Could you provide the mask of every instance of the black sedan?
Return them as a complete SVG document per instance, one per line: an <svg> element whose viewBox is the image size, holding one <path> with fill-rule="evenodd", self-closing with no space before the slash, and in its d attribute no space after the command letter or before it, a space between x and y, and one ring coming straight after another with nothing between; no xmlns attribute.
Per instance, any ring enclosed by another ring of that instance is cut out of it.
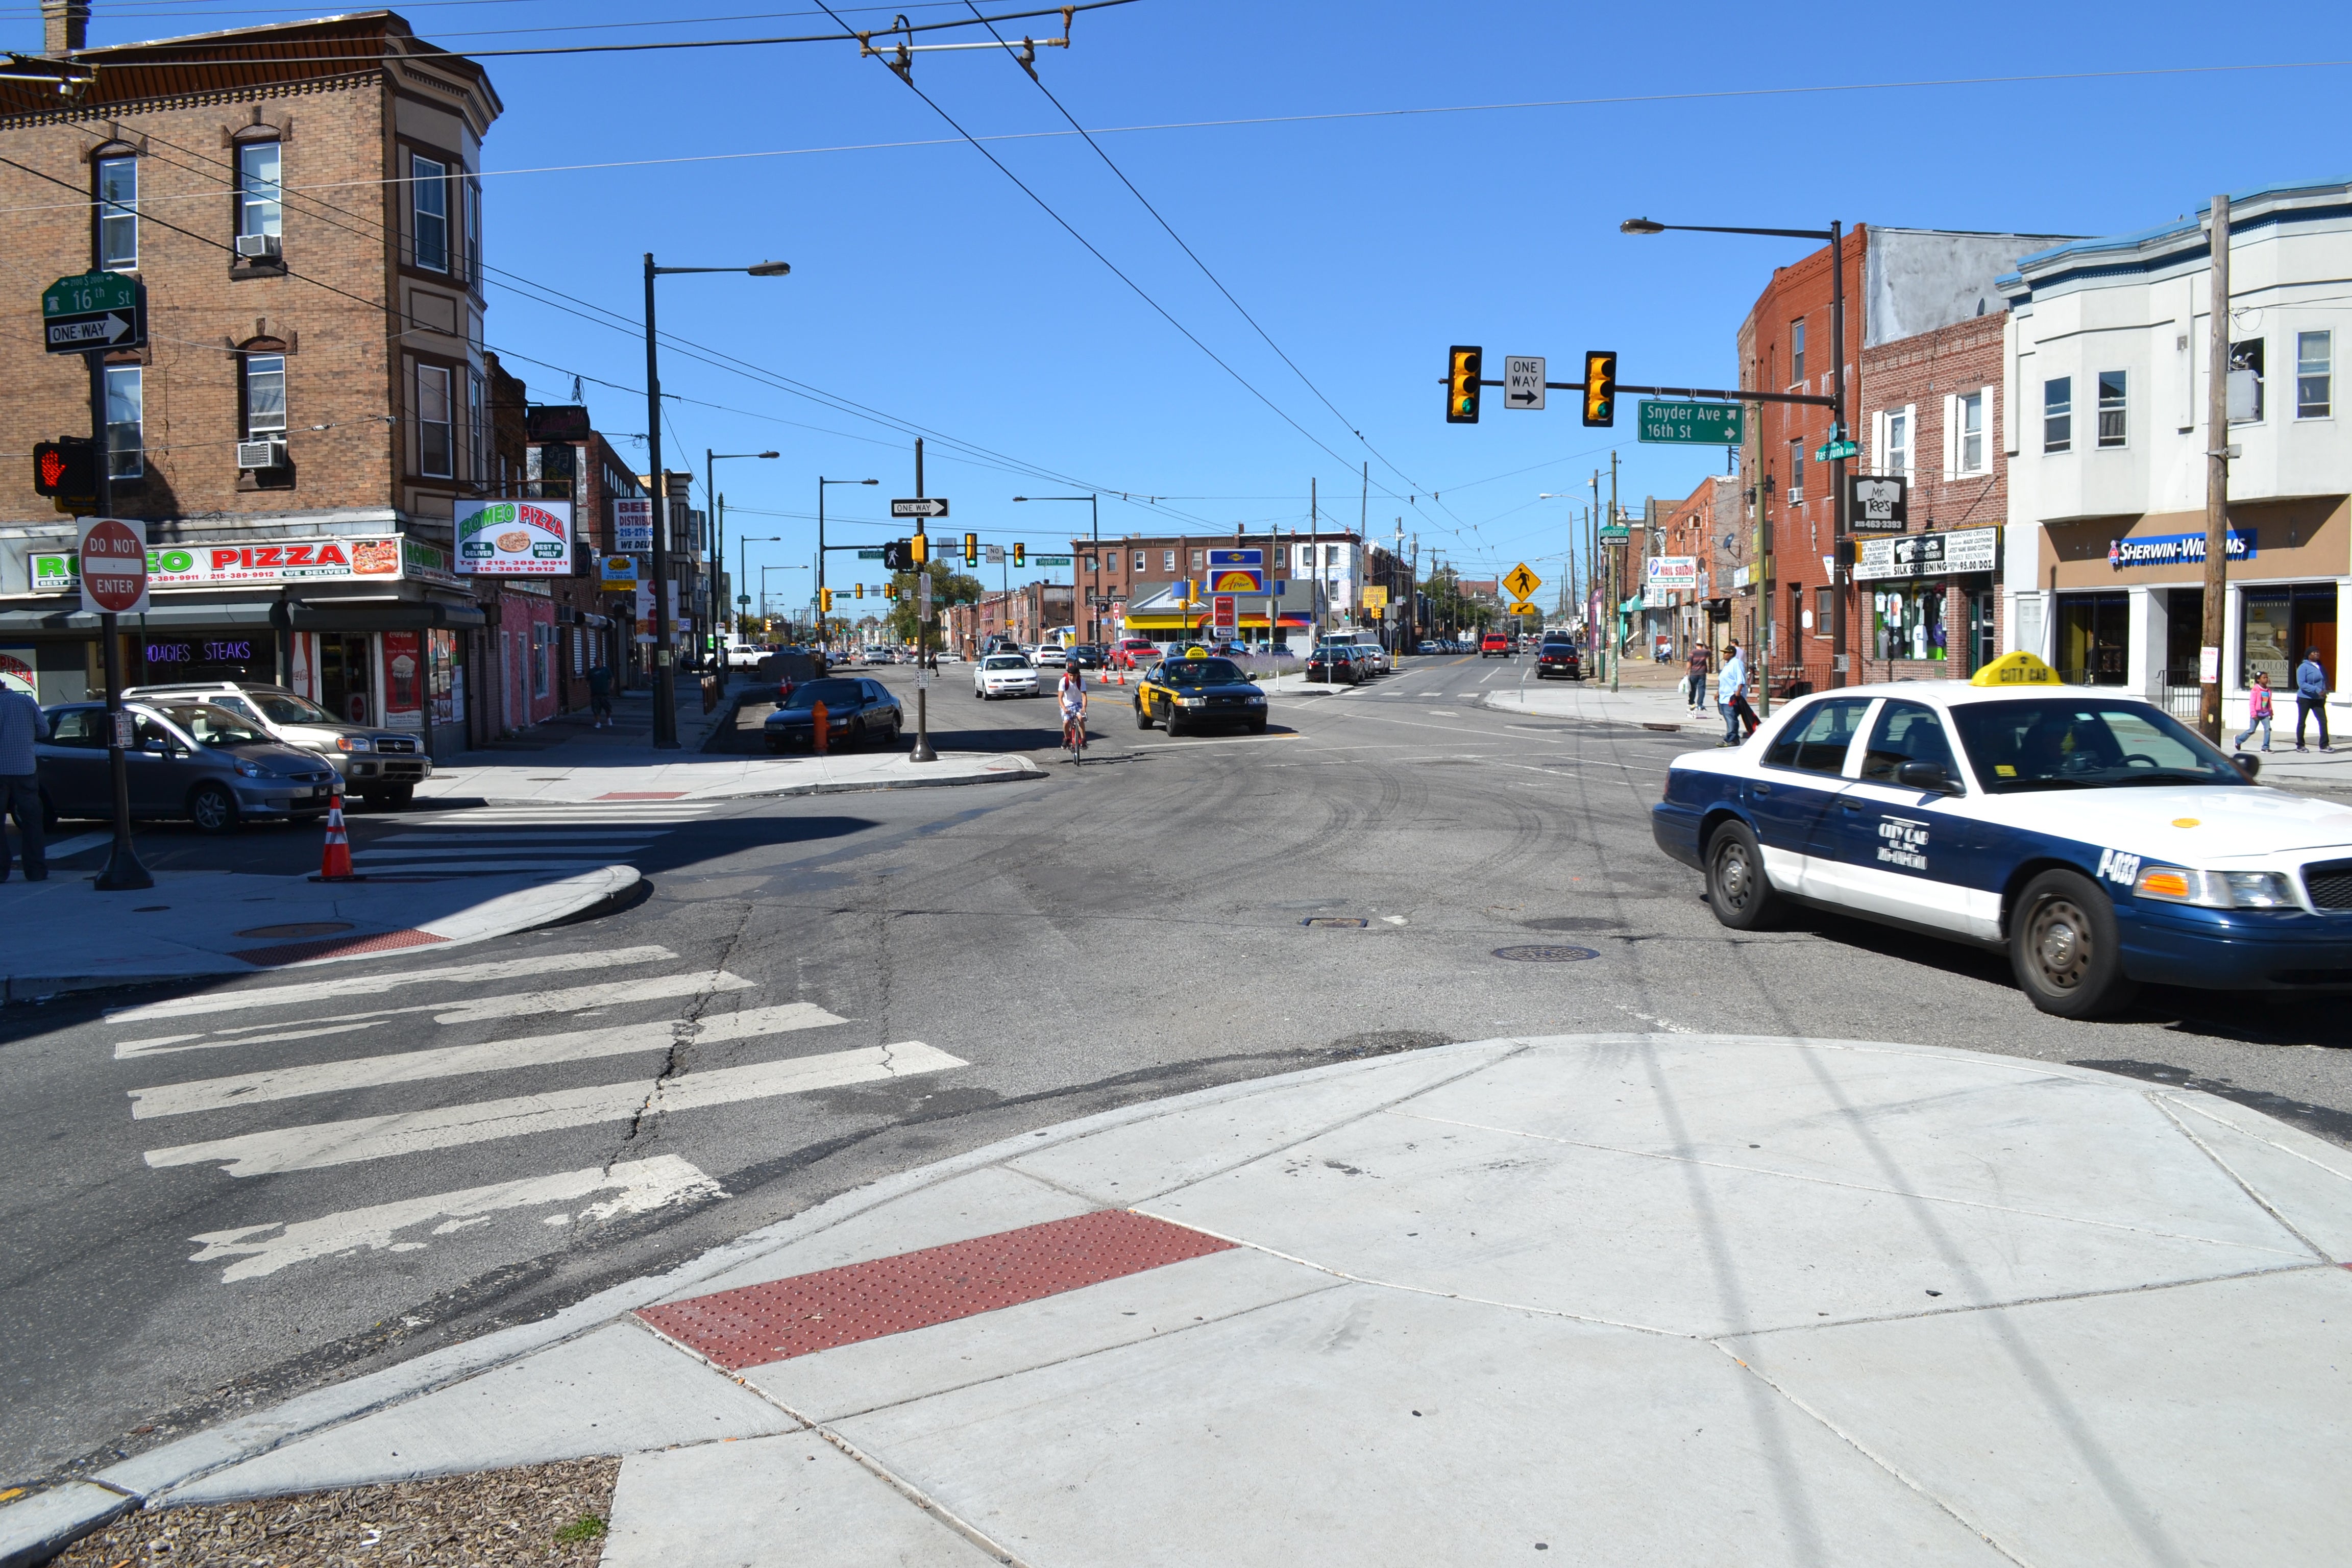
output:
<svg viewBox="0 0 2352 1568"><path fill-rule="evenodd" d="M1317 648L1310 654L1305 668L1306 679L1329 684L1359 685L1368 674L1362 657L1347 647L1326 645Z"/></svg>
<svg viewBox="0 0 2352 1568"><path fill-rule="evenodd" d="M763 723L767 748L775 752L813 746L815 731L814 708L821 703L826 710L827 748L874 743L895 747L906 723L898 700L875 679L829 676L796 685Z"/></svg>
<svg viewBox="0 0 2352 1568"><path fill-rule="evenodd" d="M1231 659L1211 657L1166 658L1138 687L1134 708L1138 727L1145 730L1160 723L1172 737L1193 728L1217 724L1244 724L1251 732L1265 732L1268 711L1265 695Z"/></svg>
<svg viewBox="0 0 2352 1568"><path fill-rule="evenodd" d="M1104 664L1103 651L1094 644L1075 644L1067 650L1066 660L1068 665L1083 669L1100 669Z"/></svg>
<svg viewBox="0 0 2352 1568"><path fill-rule="evenodd" d="M1582 679L1580 653L1574 644L1563 641L1547 641L1541 645L1538 654L1536 674L1538 680L1557 676L1577 680Z"/></svg>

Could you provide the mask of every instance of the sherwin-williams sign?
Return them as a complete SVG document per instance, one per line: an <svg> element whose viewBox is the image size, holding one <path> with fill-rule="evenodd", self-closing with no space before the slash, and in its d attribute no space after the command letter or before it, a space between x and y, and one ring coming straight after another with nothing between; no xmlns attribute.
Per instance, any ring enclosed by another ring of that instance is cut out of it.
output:
<svg viewBox="0 0 2352 1568"><path fill-rule="evenodd" d="M572 572L572 509L570 501L490 500L461 502L455 518L458 573L480 575L568 575Z"/></svg>
<svg viewBox="0 0 2352 1568"><path fill-rule="evenodd" d="M2206 534L2199 532L2113 540L2107 555L2110 566L2119 570L2126 567L2204 563L2206 549ZM2255 529L2230 530L2225 534L2226 556L2231 561L2250 560L2258 554Z"/></svg>
<svg viewBox="0 0 2352 1568"><path fill-rule="evenodd" d="M402 538L346 537L242 545L195 543L148 547L148 580L150 590L211 587L359 578L396 580L404 575ZM69 549L27 552L28 579L35 593L68 593L79 589L77 554Z"/></svg>

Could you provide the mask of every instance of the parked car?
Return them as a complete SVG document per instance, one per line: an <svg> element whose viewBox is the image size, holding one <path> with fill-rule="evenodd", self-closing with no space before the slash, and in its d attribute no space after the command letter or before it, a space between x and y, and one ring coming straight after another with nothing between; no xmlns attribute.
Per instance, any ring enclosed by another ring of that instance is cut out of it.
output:
<svg viewBox="0 0 2352 1568"><path fill-rule="evenodd" d="M1022 655L1009 651L986 655L973 666L973 690L976 698L986 700L1001 697L1036 696L1041 689L1037 669Z"/></svg>
<svg viewBox="0 0 2352 1568"><path fill-rule="evenodd" d="M828 677L803 682L764 721L764 735L769 750L777 752L814 743L814 705L822 701L827 710L828 746L874 743L895 746L904 728L903 711L897 698L877 681L865 678Z"/></svg>
<svg viewBox="0 0 2352 1568"><path fill-rule="evenodd" d="M1367 642L1353 645L1363 657L1368 667L1374 675L1384 675L1391 672L1393 668L1392 662L1387 650L1379 644Z"/></svg>
<svg viewBox="0 0 2352 1568"><path fill-rule="evenodd" d="M198 702L134 701L124 704L134 726L126 756L131 813L140 818L187 818L205 833L230 833L243 821L314 817L327 811L338 788L335 771L313 752L273 740L259 725L221 706ZM36 765L46 816L107 819L114 812L106 707L103 703L74 703L45 710L45 735L36 742Z"/></svg>
<svg viewBox="0 0 2352 1568"><path fill-rule="evenodd" d="M1059 669L1067 662L1067 650L1056 645L1048 644L1039 647L1032 657L1032 661L1035 668Z"/></svg>
<svg viewBox="0 0 2352 1568"><path fill-rule="evenodd" d="M1446 651L1445 646L1435 639L1423 638L1419 640L1416 646L1416 652L1423 655L1436 655Z"/></svg>
<svg viewBox="0 0 2352 1568"><path fill-rule="evenodd" d="M1158 658L1159 650L1150 639L1139 637L1125 637L1114 640L1108 648L1106 661L1110 667L1132 670Z"/></svg>
<svg viewBox="0 0 2352 1568"><path fill-rule="evenodd" d="M433 775L433 762L424 752L419 733L340 721L320 706L284 687L257 682L219 681L144 685L129 689L124 696L160 704L215 704L242 718L269 740L318 754L341 775L343 790L380 808L400 809L410 804L415 785Z"/></svg>
<svg viewBox="0 0 2352 1568"><path fill-rule="evenodd" d="M1087 644L1076 644L1067 650L1069 662L1082 669L1101 668L1104 661L1103 650L1095 645Z"/></svg>
<svg viewBox="0 0 2352 1568"><path fill-rule="evenodd" d="M1307 659L1304 673L1307 679L1332 684L1357 685L1368 677L1358 651L1348 646L1327 644L1316 648Z"/></svg>
<svg viewBox="0 0 2352 1568"><path fill-rule="evenodd" d="M1556 676L1576 680L1582 679L1580 655L1574 644L1564 639L1544 641L1538 650L1535 677L1539 680Z"/></svg>

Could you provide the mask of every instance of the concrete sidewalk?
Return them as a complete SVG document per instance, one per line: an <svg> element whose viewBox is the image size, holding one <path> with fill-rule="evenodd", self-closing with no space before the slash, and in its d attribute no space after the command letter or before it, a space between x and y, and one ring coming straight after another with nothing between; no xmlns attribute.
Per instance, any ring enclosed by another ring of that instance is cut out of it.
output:
<svg viewBox="0 0 2352 1568"><path fill-rule="evenodd" d="M409 948L463 945L551 923L623 896L642 879L635 868L616 864L584 872L488 875L432 880L319 883L303 877L161 871L146 891L99 893L87 877L57 871L38 884L16 877L0 885L0 929L9 934L0 952L0 988L10 1001L94 987L173 979L254 973L265 970L375 956Z"/></svg>
<svg viewBox="0 0 2352 1568"><path fill-rule="evenodd" d="M625 1455L603 1562L611 1568L744 1564L1406 1564L1487 1563L1887 1564L2336 1563L2351 1521L2352 1154L2213 1096L2032 1060L1871 1042L1664 1035L1494 1038L1227 1086L1055 1127L894 1177L562 1312L212 1428L0 1512L0 1553L57 1540L122 1507L221 1501L597 1455Z"/></svg>
<svg viewBox="0 0 2352 1568"><path fill-rule="evenodd" d="M1721 717L1711 706L1700 716L1693 717L1682 697L1671 687L1625 685L1616 693L1609 690L1605 681L1539 682L1529 673L1522 683L1488 689L1479 697L1480 705L1491 710L1551 719L1683 731L1708 739L1719 738L1724 725Z"/></svg>

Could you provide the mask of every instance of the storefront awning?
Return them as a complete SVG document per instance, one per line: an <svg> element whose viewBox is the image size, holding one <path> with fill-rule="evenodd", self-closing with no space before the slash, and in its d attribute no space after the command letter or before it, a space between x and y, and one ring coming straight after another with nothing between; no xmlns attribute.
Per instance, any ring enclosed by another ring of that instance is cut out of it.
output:
<svg viewBox="0 0 2352 1568"><path fill-rule="evenodd" d="M152 630L238 626L272 626L273 601L233 603L156 604L143 616L124 616L119 623L123 630L144 628ZM94 637L102 625L98 613L61 607L0 610L0 633L46 632Z"/></svg>
<svg viewBox="0 0 2352 1568"><path fill-rule="evenodd" d="M357 633L436 628L459 629L482 627L487 621L479 606L433 601L339 602L330 598L311 601L289 601L284 605L285 618L278 624L297 631Z"/></svg>

